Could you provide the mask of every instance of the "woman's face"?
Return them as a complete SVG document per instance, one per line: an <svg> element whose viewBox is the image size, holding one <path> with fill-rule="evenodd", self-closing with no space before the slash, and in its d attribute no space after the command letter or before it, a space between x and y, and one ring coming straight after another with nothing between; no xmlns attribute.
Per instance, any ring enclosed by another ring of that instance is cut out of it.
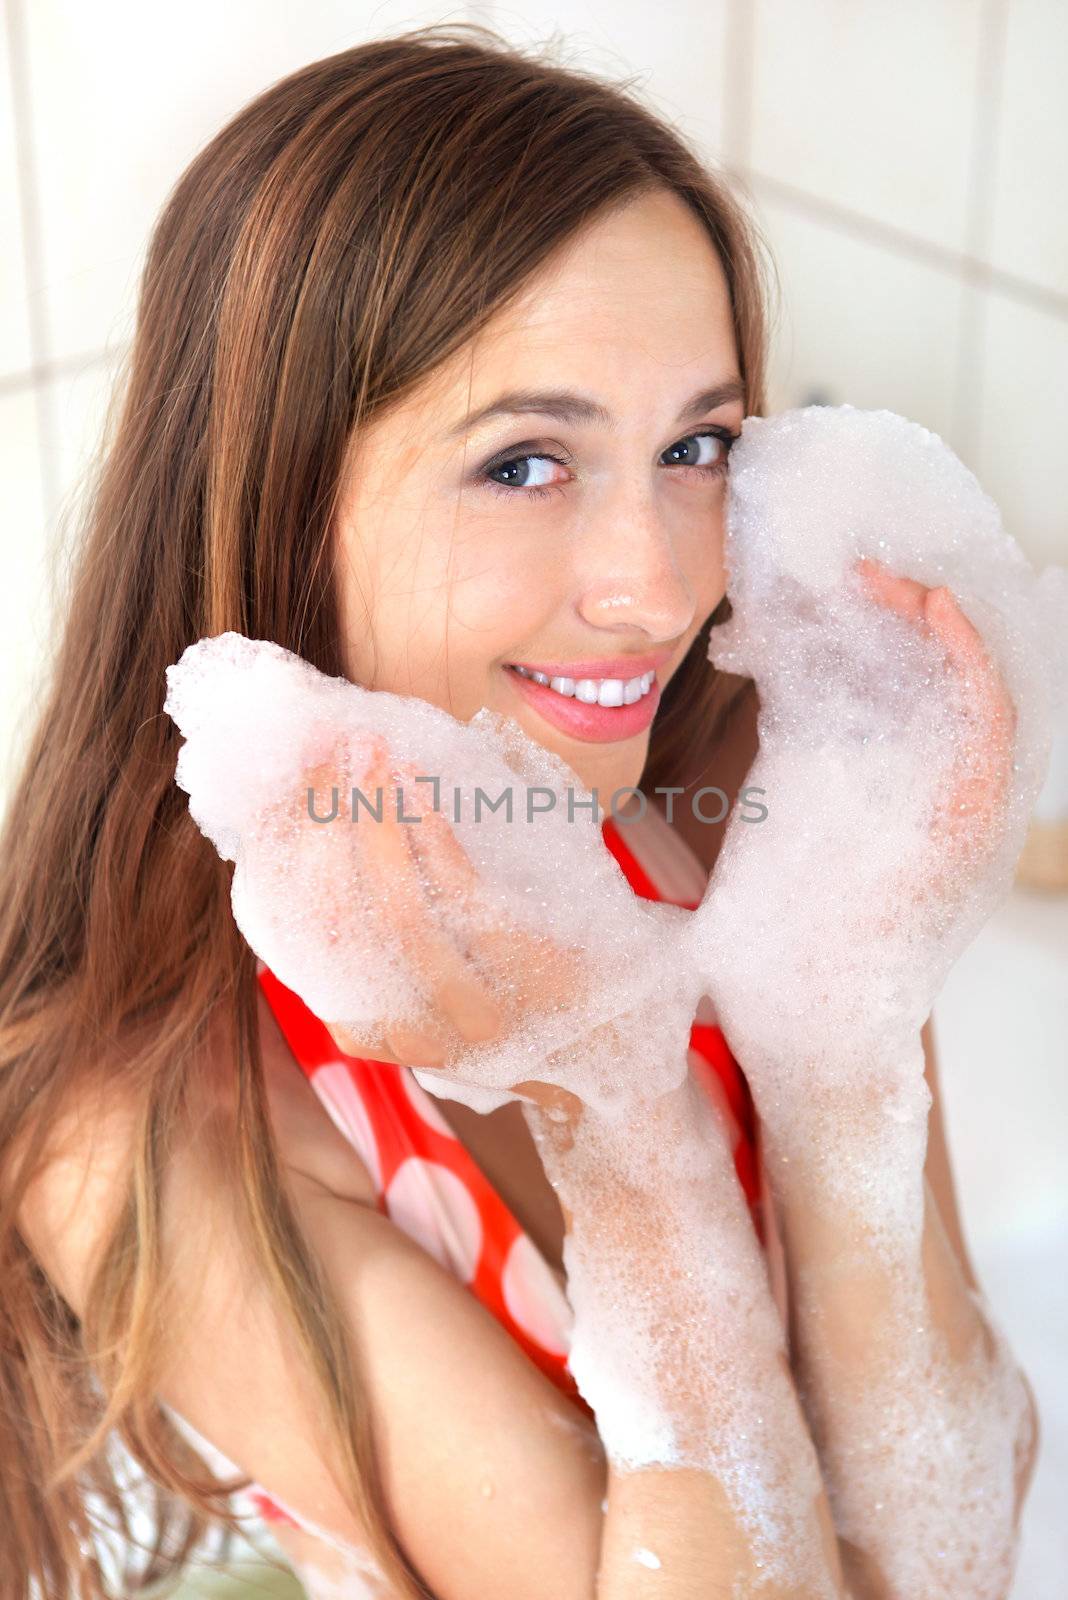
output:
<svg viewBox="0 0 1068 1600"><path fill-rule="evenodd" d="M532 739L562 757L607 810L614 790L639 783L659 695L725 591L723 554L726 457L744 412L726 279L708 235L682 201L658 190L591 224L458 354L401 405L362 429L352 457L337 532L344 663L348 678L370 688L423 698L466 722L483 706L512 716ZM544 685L515 673L516 664L547 673Z"/></svg>

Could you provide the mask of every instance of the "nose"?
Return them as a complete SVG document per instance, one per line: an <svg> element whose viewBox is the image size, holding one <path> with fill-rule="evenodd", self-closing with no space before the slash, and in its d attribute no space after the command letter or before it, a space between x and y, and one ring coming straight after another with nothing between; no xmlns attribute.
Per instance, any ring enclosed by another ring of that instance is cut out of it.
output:
<svg viewBox="0 0 1068 1600"><path fill-rule="evenodd" d="M599 508L595 527L589 526L576 537L580 556L578 611L585 621L596 627L629 631L639 629L656 641L676 638L686 633L696 615L697 597L679 562L668 521L652 502L635 503L632 495L625 504L621 496Z"/></svg>

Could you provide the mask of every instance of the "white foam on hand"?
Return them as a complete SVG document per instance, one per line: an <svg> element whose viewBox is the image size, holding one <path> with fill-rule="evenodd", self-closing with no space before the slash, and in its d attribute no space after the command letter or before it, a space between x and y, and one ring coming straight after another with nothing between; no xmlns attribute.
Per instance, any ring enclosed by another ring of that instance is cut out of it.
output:
<svg viewBox="0 0 1068 1600"><path fill-rule="evenodd" d="M682 909L637 898L602 841L594 799L563 761L524 735L516 722L483 708L466 725L428 702L331 679L279 645L229 632L191 645L168 671L166 708L185 736L175 773L195 820L223 857L235 861L231 895L234 917L251 947L316 1015L363 1038L428 1024L445 944L457 967L474 972L497 1004L505 1026L490 1040L473 1041L454 1032L444 1068L421 1068L418 1080L431 1090L487 1110L511 1097L511 1086L529 1079L566 1085L607 1115L625 1104L636 1081L647 1096L659 1093L685 1077L687 1031L698 997L699 977L674 959Z"/></svg>
<svg viewBox="0 0 1068 1600"><path fill-rule="evenodd" d="M1012 1567L1014 1478L1029 1431L1024 1383L1003 1341L980 1334L969 1353L951 1353L933 1325L921 1259L928 1104L920 1030L954 962L1007 894L1050 753L1052 716L1068 691L1068 570L1053 566L1037 576L973 476L935 435L890 413L816 407L746 422L732 453L726 553L732 616L709 640L713 663L756 680L760 750L747 779L768 810L758 827L732 817L705 897L684 934L756 1099L771 1183L782 1204L819 1203L842 1236L840 1271L886 1285L883 1364L872 1358L855 1382L821 1342L821 1282L798 1287L807 1304L812 1380L806 1399L840 1533L876 1559L894 1595L926 1600L1001 1596Z"/></svg>
<svg viewBox="0 0 1068 1600"><path fill-rule="evenodd" d="M1068 571L1034 573L975 480L937 437L895 415L838 407L747 420L731 455L727 553L732 619L710 635L712 662L757 681L760 749L748 783L763 790L767 816L757 824L734 812L705 898L695 913L636 897L604 845L589 795L570 768L506 718L483 709L465 725L429 703L328 678L280 646L228 633L193 644L168 672L167 709L185 736L176 774L197 824L234 867L233 913L249 945L318 1016L363 1038L425 1023L434 1013L434 976L421 928L473 968L499 1005L504 1028L488 1042L453 1036L444 1067L416 1072L426 1089L489 1111L531 1080L570 1090L585 1106L569 1156L556 1149L548 1110L525 1107L545 1163L574 1216L565 1256L575 1317L571 1367L618 1467L701 1466L716 1473L776 1582L785 1549L797 1570L819 1478L794 1427L784 1349L748 1217L711 1111L692 1112L685 1051L698 997L707 992L754 1092L777 1193L787 1170L821 1169L829 1202L853 1218L894 1288L888 1313L904 1354L851 1397L853 1425L845 1435L819 1392L807 1397L839 1527L913 1600L986 1595L971 1575L1004 1567L1013 1455L1021 1436L1023 1388L1004 1348L952 1364L928 1326L920 1252L928 1101L919 1031L952 964L1006 894L1048 758L1052 712L1068 692ZM615 1183L642 1197L663 1241L659 1276L611 1234ZM387 824L400 781L404 808L387 827L348 807L353 785L373 804L384 774ZM493 800L511 788L514 810L473 809L476 787ZM920 586L949 589L965 621L941 601L919 604ZM327 824L309 816L309 786L321 817L337 788L341 815ZM417 775L440 780L437 812ZM942 1578L946 1550L962 1576Z"/></svg>
<svg viewBox="0 0 1068 1600"><path fill-rule="evenodd" d="M918 1033L950 968L1009 890L1032 808L1049 760L1052 711L1068 690L1068 570L1050 567L1038 578L973 476L934 434L889 412L812 407L768 419L748 419L732 451L726 551L732 618L710 634L709 657L719 667L753 677L759 694L759 750L747 782L762 793L767 816L754 825L735 810L702 903L683 931L691 958L705 975L722 1027L760 1097L759 1112L770 1139L811 1129L813 1158L828 1161L847 1139L849 1110L872 1117L913 1162L928 1110ZM880 603L856 564L874 559L886 577L949 590L978 637L943 612ZM881 1190L892 1211L896 1173L887 1173Z"/></svg>
<svg viewBox="0 0 1068 1600"><path fill-rule="evenodd" d="M750 1585L736 1593L757 1594L765 1587L825 1600L837 1593L829 1578L814 1508L822 1487L816 1455L795 1398L779 1313L769 1290L762 1252L734 1166L728 1122L693 1077L641 1108L631 1123L584 1113L562 1133L530 1106L524 1110L547 1176L572 1214L563 1254L574 1319L567 1365L595 1413L599 1434L615 1471L700 1469L714 1476L723 1497L714 1514L726 1540L731 1523L741 1533L754 1570Z"/></svg>

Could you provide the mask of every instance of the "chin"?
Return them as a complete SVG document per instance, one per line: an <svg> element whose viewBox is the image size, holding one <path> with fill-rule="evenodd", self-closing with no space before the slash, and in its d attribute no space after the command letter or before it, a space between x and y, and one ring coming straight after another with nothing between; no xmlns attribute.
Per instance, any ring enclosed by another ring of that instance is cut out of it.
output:
<svg viewBox="0 0 1068 1600"><path fill-rule="evenodd" d="M569 755L563 755L584 786L590 790L596 789L598 800L605 814L610 811L612 796L618 790L631 790L637 788L646 763L647 749L643 743L643 749L625 762L605 756L598 760L596 755L576 759ZM627 793L619 796L615 809L622 810L633 801L633 796Z"/></svg>

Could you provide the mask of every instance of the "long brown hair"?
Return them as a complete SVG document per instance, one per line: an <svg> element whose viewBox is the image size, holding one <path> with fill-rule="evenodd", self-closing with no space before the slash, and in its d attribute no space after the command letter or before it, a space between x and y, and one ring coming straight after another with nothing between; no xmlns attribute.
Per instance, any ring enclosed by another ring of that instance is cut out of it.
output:
<svg viewBox="0 0 1068 1600"><path fill-rule="evenodd" d="M726 269L749 411L762 407L764 344L762 271L745 214L675 132L633 97L630 82L608 83L515 48L487 29L458 23L377 40L315 62L266 89L215 136L175 184L152 233L131 349L85 509L61 635L0 844L0 1595L103 1596L89 1498L98 1494L135 1543L108 1442L113 1430L156 1485L158 1531L144 1581L183 1566L210 1524L234 1527L224 1493L154 1398L169 1326L161 1249L161 1178L205 1096L205 1040L220 1008L233 1030L231 1182L239 1189L248 1236L302 1347L337 1435L352 1505L397 1593L426 1594L388 1527L362 1390L341 1313L287 1200L268 1113L257 1031L255 958L236 930L229 904L229 869L199 832L173 779L179 735L162 709L166 669L193 640L229 629L280 643L331 675L342 675L330 545L344 462L355 431L464 345L556 248L596 214L652 186L666 186L694 209ZM60 1114L94 1077L139 1109L126 1194L78 1319L36 1260L16 1224L22 1197ZM713 739L722 692L706 662L707 626L673 680L652 737L648 772L670 781Z"/></svg>

